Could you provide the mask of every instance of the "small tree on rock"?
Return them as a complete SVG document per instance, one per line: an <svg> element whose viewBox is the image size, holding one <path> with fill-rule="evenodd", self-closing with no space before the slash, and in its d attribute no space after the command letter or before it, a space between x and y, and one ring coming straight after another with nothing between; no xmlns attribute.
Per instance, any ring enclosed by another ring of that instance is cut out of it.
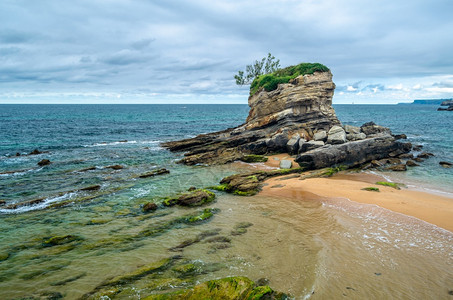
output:
<svg viewBox="0 0 453 300"><path fill-rule="evenodd" d="M234 76L237 85L244 85L251 84L254 79L261 75L266 74L272 73L280 69L280 60L276 60L274 56L270 53L268 53L268 56L261 59L262 60L257 60L252 64L246 66L246 71L238 71L238 74Z"/></svg>

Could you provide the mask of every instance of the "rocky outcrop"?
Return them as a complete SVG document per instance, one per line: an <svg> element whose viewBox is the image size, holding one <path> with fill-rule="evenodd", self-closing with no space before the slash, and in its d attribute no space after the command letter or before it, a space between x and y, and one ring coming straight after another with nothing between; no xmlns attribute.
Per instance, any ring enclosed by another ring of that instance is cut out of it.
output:
<svg viewBox="0 0 453 300"><path fill-rule="evenodd" d="M441 103L441 106L448 106L444 108L442 107L440 107L436 110L441 111L453 111L453 100L446 100Z"/></svg>
<svg viewBox="0 0 453 300"><path fill-rule="evenodd" d="M250 96L248 100L250 111L245 123L240 126L222 131L198 136L194 138L179 141L163 143L163 146L173 151L186 151L181 162L189 165L200 164L210 165L227 163L247 157L251 154L258 155L278 153L288 153L298 156L296 160L302 167L309 169L316 169L341 164L354 166L369 162L406 153L412 149L410 144L397 141L399 139L405 139L405 135L393 136L389 128L377 125L372 122L366 123L359 127L347 125L343 126L337 118L332 107L332 98L335 88L330 71L326 71L297 77L284 84L279 84L275 90L266 91L263 87Z"/></svg>
<svg viewBox="0 0 453 300"><path fill-rule="evenodd" d="M341 164L351 166L357 166L373 160L377 160L388 157L391 155L397 155L409 152L411 149L411 143L403 143L396 141L394 137L388 134L356 141L353 141L346 143L335 145L327 145L301 154L296 158L296 162L302 167L309 169L317 169Z"/></svg>
<svg viewBox="0 0 453 300"><path fill-rule="evenodd" d="M218 132L202 135L186 140L164 143L163 146L173 151L187 151L181 162L189 165L200 164L222 164L239 159L247 154L260 154L290 152L297 155L299 149L300 141L312 140L315 133L320 132L327 132L335 125L341 125L331 105L335 87L332 81L332 73L328 72L317 72L311 75L299 76L285 84L280 84L276 90L268 92L262 88L249 97L250 112L244 125Z"/></svg>

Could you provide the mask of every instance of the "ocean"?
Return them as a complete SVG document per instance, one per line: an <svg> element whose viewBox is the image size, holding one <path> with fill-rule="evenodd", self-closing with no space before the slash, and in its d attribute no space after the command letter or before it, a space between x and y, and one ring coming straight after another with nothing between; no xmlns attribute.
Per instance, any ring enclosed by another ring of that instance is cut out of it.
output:
<svg viewBox="0 0 453 300"><path fill-rule="evenodd" d="M356 299L450 299L449 291L453 290L453 234L430 224L376 207L349 203L345 200L332 201L307 198L297 203L288 199L271 199L264 197L241 197L218 193L216 202L209 206L216 209L213 217L207 222L196 224L180 223L182 217L199 213L198 208L165 208L149 214L143 213L141 207L146 202L159 202L164 197L185 191L191 186L204 187L217 184L222 177L242 171L247 166L186 166L175 163L183 154L169 152L161 147L160 143L233 127L243 123L248 113L248 105L0 105L0 199L4 206L36 200L34 205L19 206L15 209L0 208L0 299L46 299L47 295L68 299L78 299L94 291L111 278L133 271L146 264L177 255L175 266L121 285L111 299L138 299L157 291L189 286L207 280L228 276L247 276L254 280L265 277L276 290L291 293L297 299L333 299L347 296ZM333 105L341 123L358 126L369 121L388 127L396 134L406 133L410 142L436 155L402 174L384 173L389 179L405 183L409 186L452 195L453 169L441 168L439 161L453 161L453 115L449 112L438 112L435 105ZM188 239L208 233L223 238L199 241L175 252L174 248ZM145 178L138 176L159 168L167 168L171 174ZM245 233L236 236L231 233L243 222L250 224ZM191 274L178 273L178 266L193 265ZM65 237L64 242L49 246L52 237ZM43 159L51 160L51 165L41 166L36 164ZM42 154L27 155L37 148ZM97 186L95 190L82 189Z"/></svg>

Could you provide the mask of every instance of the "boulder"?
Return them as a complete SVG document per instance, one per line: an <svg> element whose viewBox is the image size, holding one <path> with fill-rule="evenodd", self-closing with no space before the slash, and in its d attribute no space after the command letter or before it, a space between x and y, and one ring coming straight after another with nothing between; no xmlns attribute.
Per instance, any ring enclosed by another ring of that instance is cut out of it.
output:
<svg viewBox="0 0 453 300"><path fill-rule="evenodd" d="M394 165L387 168L387 170L394 171L406 171L407 169L406 165L404 164L396 164L398 165Z"/></svg>
<svg viewBox="0 0 453 300"><path fill-rule="evenodd" d="M266 143L268 150L268 151L285 152L286 150L286 146L289 140L288 137L287 133L278 133L269 139Z"/></svg>
<svg viewBox="0 0 453 300"><path fill-rule="evenodd" d="M377 160L388 157L389 153L395 151L402 153L406 153L410 151L411 147L411 143L404 143L397 141L390 135L385 135L372 138L335 145L330 145L325 147L314 149L308 152L300 154L295 161L302 167L309 169L317 169L342 164L350 166L358 166L370 161Z"/></svg>
<svg viewBox="0 0 453 300"><path fill-rule="evenodd" d="M146 212L151 212L157 210L158 207L157 204L156 204L152 202L149 202L143 205L143 211Z"/></svg>
<svg viewBox="0 0 453 300"><path fill-rule="evenodd" d="M171 172L170 171L164 168L163 168L139 175L139 178L144 178L153 177L159 175L167 174Z"/></svg>
<svg viewBox="0 0 453 300"><path fill-rule="evenodd" d="M45 166L51 164L51 161L47 159L43 159L36 164L39 166Z"/></svg>
<svg viewBox="0 0 453 300"><path fill-rule="evenodd" d="M440 160L439 165L445 168L451 168L453 164L449 162L445 161L441 161Z"/></svg>
<svg viewBox="0 0 453 300"><path fill-rule="evenodd" d="M316 132L313 137L313 140L317 141L321 141L325 142L327 139L327 132L323 130L323 131Z"/></svg>
<svg viewBox="0 0 453 300"><path fill-rule="evenodd" d="M44 153L38 150L39 149L34 149L33 151L28 154L31 155L38 155Z"/></svg>
<svg viewBox="0 0 453 300"><path fill-rule="evenodd" d="M366 135L365 134L361 132L362 133L350 133L346 134L346 139L350 141L352 141L361 140L366 138Z"/></svg>
<svg viewBox="0 0 453 300"><path fill-rule="evenodd" d="M390 129L382 126L377 125L373 122L369 122L364 124L360 127L362 132L366 134L367 137L372 137L378 135L380 135L391 134L391 133Z"/></svg>
<svg viewBox="0 0 453 300"><path fill-rule="evenodd" d="M281 168L279 169L290 169L292 166L292 161L288 160L281 160L280 163L279 167Z"/></svg>
<svg viewBox="0 0 453 300"><path fill-rule="evenodd" d="M434 154L427 152L424 152L420 153L417 157L419 158L426 159L432 156L434 156Z"/></svg>
<svg viewBox="0 0 453 300"><path fill-rule="evenodd" d="M298 153L300 136L301 135L297 134L292 137L291 138L287 143L286 147L289 154L296 154Z"/></svg>
<svg viewBox="0 0 453 300"><path fill-rule="evenodd" d="M406 162L406 166L412 167L417 166L419 166L419 164L418 164L414 161L413 160L409 160Z"/></svg>
<svg viewBox="0 0 453 300"><path fill-rule="evenodd" d="M342 144L346 142L347 141L346 137L346 133L342 127L338 126L333 126L329 131L328 133L327 144Z"/></svg>
<svg viewBox="0 0 453 300"><path fill-rule="evenodd" d="M360 127L353 126L349 125L344 125L344 129L347 134L360 134L361 132L361 131Z"/></svg>
<svg viewBox="0 0 453 300"><path fill-rule="evenodd" d="M309 151L313 149L315 149L321 147L325 145L324 142L320 141L315 141L311 140L313 141L309 141L302 144L300 150L299 148L299 153L301 153Z"/></svg>

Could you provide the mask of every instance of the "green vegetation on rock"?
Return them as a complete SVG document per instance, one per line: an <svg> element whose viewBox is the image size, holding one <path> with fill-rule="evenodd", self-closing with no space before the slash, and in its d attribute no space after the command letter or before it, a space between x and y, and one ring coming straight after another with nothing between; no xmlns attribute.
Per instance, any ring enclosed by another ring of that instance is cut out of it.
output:
<svg viewBox="0 0 453 300"><path fill-rule="evenodd" d="M208 281L197 285L193 288L179 291L162 294L151 295L143 299L149 300L180 299L191 300L206 299L252 299L256 300L263 299L289 299L288 295L275 292L268 286L256 286L254 282L245 277L228 277L220 279Z"/></svg>
<svg viewBox="0 0 453 300"><path fill-rule="evenodd" d="M339 166L325 169L327 170L325 171L324 171L322 175L328 177L329 177L337 173L345 170L349 167L342 165Z"/></svg>
<svg viewBox="0 0 453 300"><path fill-rule="evenodd" d="M207 187L207 189L215 190L218 191L227 192L229 188L229 185L227 184L221 184L219 185Z"/></svg>
<svg viewBox="0 0 453 300"><path fill-rule="evenodd" d="M214 193L205 189L196 189L178 195L174 197L168 197L161 203L165 206L175 206L173 205L187 206L191 207L204 205L212 202L216 197Z"/></svg>
<svg viewBox="0 0 453 300"><path fill-rule="evenodd" d="M10 255L8 254L10 253L0 253L0 262L8 259Z"/></svg>
<svg viewBox="0 0 453 300"><path fill-rule="evenodd" d="M262 155L258 155L253 154L249 155L246 155L239 159L242 161L248 163L265 162L269 161L268 160L268 157Z"/></svg>
<svg viewBox="0 0 453 300"><path fill-rule="evenodd" d="M373 187L366 187L361 189L362 190L369 191L380 192L379 188Z"/></svg>
<svg viewBox="0 0 453 300"><path fill-rule="evenodd" d="M377 185L380 185L394 188L398 190L402 189L400 187L402 184L390 182L376 182Z"/></svg>
<svg viewBox="0 0 453 300"><path fill-rule="evenodd" d="M278 84L289 83L293 79L301 75L312 74L316 72L326 72L330 69L319 63L302 63L295 66L291 66L281 69L269 74L261 75L255 78L252 83L250 89L250 95L254 94L262 87L268 92L275 90L278 86Z"/></svg>
<svg viewBox="0 0 453 300"><path fill-rule="evenodd" d="M211 208L207 208L195 215L185 217L184 219L183 217L184 222L188 224L192 224L202 222L207 220L213 217L214 213L217 213L218 210Z"/></svg>

